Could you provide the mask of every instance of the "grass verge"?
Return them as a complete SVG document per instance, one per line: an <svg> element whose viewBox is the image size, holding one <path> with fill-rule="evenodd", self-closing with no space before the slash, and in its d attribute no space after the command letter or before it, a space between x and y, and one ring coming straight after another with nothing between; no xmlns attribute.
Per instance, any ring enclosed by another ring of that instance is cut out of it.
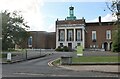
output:
<svg viewBox="0 0 120 79"><path fill-rule="evenodd" d="M119 57L117 56L99 56L93 57L95 56L89 57L83 57L85 56L81 57L72 58L72 62L76 63L77 62L119 62L119 59L120 55Z"/></svg>
<svg viewBox="0 0 120 79"><path fill-rule="evenodd" d="M52 64L56 66L57 65L59 65L61 60L59 59L55 61L52 63Z"/></svg>
<svg viewBox="0 0 120 79"><path fill-rule="evenodd" d="M72 63L77 63L84 62L88 63L86 62L90 63L88 62L94 62L92 63L96 62L100 63L109 62L107 63L114 62L119 62L120 60L119 58L120 56L106 56L100 57L102 56L95 56L97 57L93 56L89 57L83 57L85 56L81 57L72 58ZM56 66L60 65L61 59L59 59L55 61L52 63L54 66Z"/></svg>

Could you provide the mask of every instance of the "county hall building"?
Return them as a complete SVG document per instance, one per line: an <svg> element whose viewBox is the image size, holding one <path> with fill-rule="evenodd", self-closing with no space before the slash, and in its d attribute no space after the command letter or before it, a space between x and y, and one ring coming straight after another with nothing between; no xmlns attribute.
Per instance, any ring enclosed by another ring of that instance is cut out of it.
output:
<svg viewBox="0 0 120 79"><path fill-rule="evenodd" d="M85 20L84 18L80 19L77 19L75 15L74 17L74 7L70 6L72 7L69 7L69 16L63 20L59 20L57 19L55 23L56 23L56 31L54 32L35 31L30 31L31 36L30 37L28 40L27 47L30 48L35 48L40 49L38 48L47 49L54 49L60 47L58 46L64 47L62 46L66 46L70 49L74 49L79 45L83 46L84 49L97 50L108 51L112 49L112 33L114 28L113 24L115 23L113 22L102 22L101 20L101 16L98 17L98 22L85 22Z"/></svg>
<svg viewBox="0 0 120 79"><path fill-rule="evenodd" d="M71 49L75 49L77 45L82 45L84 49L103 50L103 51L107 50L111 50L112 46L112 39L113 23L115 22L102 22L101 20L101 16L98 17L98 22L92 22L86 23L84 18L80 19L77 19L75 15L74 17L74 7L70 6L72 7L69 7L69 16L63 20L58 20L57 18L56 25L56 49L59 46L64 47L62 46L66 46L70 48Z"/></svg>

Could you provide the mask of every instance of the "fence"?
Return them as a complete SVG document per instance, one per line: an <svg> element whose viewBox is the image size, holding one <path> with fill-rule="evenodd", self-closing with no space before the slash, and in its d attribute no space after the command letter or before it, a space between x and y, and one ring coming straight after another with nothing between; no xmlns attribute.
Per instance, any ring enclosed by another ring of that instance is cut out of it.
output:
<svg viewBox="0 0 120 79"><path fill-rule="evenodd" d="M18 61L31 59L41 57L48 55L53 54L54 50L55 49L24 49L26 50L21 50L13 52L3 52L4 54L11 53L12 55L11 61ZM3 61L7 61L7 55L6 57L2 58Z"/></svg>

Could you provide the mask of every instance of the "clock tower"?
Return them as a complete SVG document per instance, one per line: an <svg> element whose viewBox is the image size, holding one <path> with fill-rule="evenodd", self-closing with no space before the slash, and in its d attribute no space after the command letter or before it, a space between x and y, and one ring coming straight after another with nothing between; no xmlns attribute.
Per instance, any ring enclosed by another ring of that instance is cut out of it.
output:
<svg viewBox="0 0 120 79"><path fill-rule="evenodd" d="M67 17L67 20L76 20L76 16L74 16L74 7L70 6L72 7L69 7L69 17Z"/></svg>

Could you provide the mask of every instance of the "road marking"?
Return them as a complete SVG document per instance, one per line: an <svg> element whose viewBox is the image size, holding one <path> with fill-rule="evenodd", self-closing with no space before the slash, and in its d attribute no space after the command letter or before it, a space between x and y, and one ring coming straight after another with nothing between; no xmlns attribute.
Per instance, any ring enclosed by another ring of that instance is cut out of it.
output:
<svg viewBox="0 0 120 79"><path fill-rule="evenodd" d="M45 74L40 74L34 73L30 73L18 72L20 73L15 73L13 74L22 75L43 75Z"/></svg>
<svg viewBox="0 0 120 79"><path fill-rule="evenodd" d="M48 61L48 66L50 66L51 67L55 65L51 64L55 61L59 60L61 58L56 58L58 59L53 60L49 62Z"/></svg>
<svg viewBox="0 0 120 79"><path fill-rule="evenodd" d="M29 73L21 72L17 72L19 73L15 73L13 74L20 75L28 75L39 76L37 75L42 76L54 76L52 77L56 76L63 77L67 77L71 75L65 75L57 74L59 75L55 74L51 74L45 73L44 74L40 73Z"/></svg>

